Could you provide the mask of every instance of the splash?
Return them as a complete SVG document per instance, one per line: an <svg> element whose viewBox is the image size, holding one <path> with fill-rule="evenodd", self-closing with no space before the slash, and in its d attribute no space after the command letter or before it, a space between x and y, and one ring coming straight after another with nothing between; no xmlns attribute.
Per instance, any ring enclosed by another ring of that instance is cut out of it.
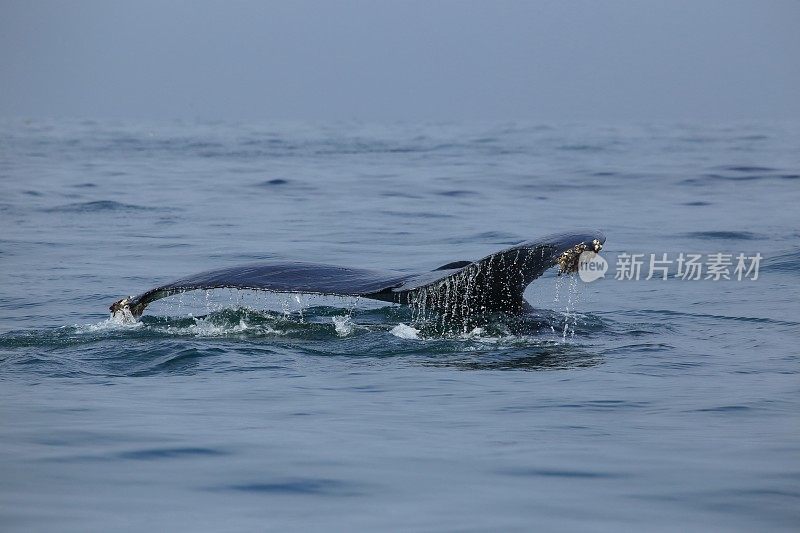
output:
<svg viewBox="0 0 800 533"><path fill-rule="evenodd" d="M218 324L210 320L203 318L196 318L192 317L195 323L187 327L168 327L166 331L167 333L179 335L189 335L201 337L209 337L224 336L241 333L251 329L245 321L244 318L240 318L238 324L231 325L223 324ZM263 333L277 333L271 328L267 326L258 328L258 332Z"/></svg>
<svg viewBox="0 0 800 533"><path fill-rule="evenodd" d="M340 316L336 316L332 317L332 322L334 323L335 331L339 337L345 337L351 335L355 330L355 326L350 315L344 315Z"/></svg>
<svg viewBox="0 0 800 533"><path fill-rule="evenodd" d="M475 263L457 273L431 285L421 287L412 293L408 303L412 313L412 322L417 325L434 326L438 333L442 334L458 332L465 334L471 331L477 324L486 320L487 310L483 282L492 276L494 259L489 259L485 265ZM514 261L516 263L519 253ZM504 262L504 257L499 258Z"/></svg>
<svg viewBox="0 0 800 533"><path fill-rule="evenodd" d="M73 327L76 334L102 332L106 331L133 330L142 329L145 325L133 317L130 312L125 313L119 312L110 316L106 319L100 322L92 324L75 324Z"/></svg>
<svg viewBox="0 0 800 533"><path fill-rule="evenodd" d="M563 325L561 333L562 342L566 342L567 337L572 338L575 336L575 331L577 326L578 314L576 310L580 294L578 279L574 274L567 276L559 276L556 280L554 300L553 301L557 307L560 302L562 289L562 285L566 284L566 302L564 306L563 317Z"/></svg>
<svg viewBox="0 0 800 533"><path fill-rule="evenodd" d="M407 325L403 323L399 323L390 330L390 333L395 336L402 339L411 339L416 340L420 339L419 334L421 331L411 326Z"/></svg>

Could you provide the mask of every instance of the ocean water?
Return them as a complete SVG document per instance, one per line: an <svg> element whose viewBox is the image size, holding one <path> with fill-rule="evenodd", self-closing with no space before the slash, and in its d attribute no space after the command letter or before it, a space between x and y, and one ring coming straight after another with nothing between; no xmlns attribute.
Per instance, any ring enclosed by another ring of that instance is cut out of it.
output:
<svg viewBox="0 0 800 533"><path fill-rule="evenodd" d="M311 530L494 531L568 530L579 531L797 531L800 526L800 223L800 123L673 124L361 124L58 121L3 121L0 128L0 525L2 531L307 531ZM587 227L605 231L608 273L594 283L550 273L532 284L525 295L538 311L522 319L538 326L515 336L500 321L476 330L443 332L419 322L407 308L355 299L213 291L171 297L152 305L137 324L109 321L110 303L187 274L263 259L298 260L417 271L484 254L549 233ZM666 276L647 277L649 254L686 254L762 257L757 274L741 279L681 279L676 261ZM615 280L624 254L644 254L641 279Z"/></svg>

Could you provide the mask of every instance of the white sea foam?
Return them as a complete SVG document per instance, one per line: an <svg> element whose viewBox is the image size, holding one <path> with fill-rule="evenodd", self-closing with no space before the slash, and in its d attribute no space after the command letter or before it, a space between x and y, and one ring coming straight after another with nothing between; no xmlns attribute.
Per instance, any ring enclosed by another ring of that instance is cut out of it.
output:
<svg viewBox="0 0 800 533"><path fill-rule="evenodd" d="M406 339L419 339L419 330L416 329L403 323L401 323L392 328L393 329L389 332L393 335L399 338Z"/></svg>
<svg viewBox="0 0 800 533"><path fill-rule="evenodd" d="M102 321L92 324L75 324L74 327L77 333L91 333L101 331L126 330L133 330L142 328L143 324L131 317L131 320L117 313Z"/></svg>
<svg viewBox="0 0 800 533"><path fill-rule="evenodd" d="M353 333L355 326L352 321L350 315L345 315L341 316L336 316L332 317L336 332L339 337L345 337Z"/></svg>
<svg viewBox="0 0 800 533"><path fill-rule="evenodd" d="M265 335L286 335L285 331L277 330L266 324L255 325L255 326L247 324L241 317L238 324L230 325L231 324L220 325L203 318L194 318L195 323L186 327L169 327L163 331L169 334L180 335L193 335L201 337L211 337L231 335L242 333L246 331L257 334Z"/></svg>
<svg viewBox="0 0 800 533"><path fill-rule="evenodd" d="M200 336L220 336L235 333L239 333L249 329L243 319L240 319L238 324L232 325L218 325L208 320L195 318L195 324L185 328L170 328L170 332L181 334L194 334Z"/></svg>

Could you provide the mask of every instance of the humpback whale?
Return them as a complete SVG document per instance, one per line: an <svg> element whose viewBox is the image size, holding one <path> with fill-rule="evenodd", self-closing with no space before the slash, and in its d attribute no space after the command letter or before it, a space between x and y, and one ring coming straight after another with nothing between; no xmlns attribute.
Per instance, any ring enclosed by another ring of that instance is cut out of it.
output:
<svg viewBox="0 0 800 533"><path fill-rule="evenodd" d="M396 270L378 270L299 262L268 261L202 272L156 287L138 295L116 301L110 307L113 316L138 318L153 301L186 291L225 288L259 290L283 293L302 293L359 297L414 306L418 309L438 313L443 320L465 321L496 312L519 314L530 308L523 296L526 287L551 267L559 265L559 274L578 271L578 257L585 251L600 252L606 237L599 231L581 230L550 235L518 244L491 254L476 261L453 261L427 272L410 273Z"/></svg>

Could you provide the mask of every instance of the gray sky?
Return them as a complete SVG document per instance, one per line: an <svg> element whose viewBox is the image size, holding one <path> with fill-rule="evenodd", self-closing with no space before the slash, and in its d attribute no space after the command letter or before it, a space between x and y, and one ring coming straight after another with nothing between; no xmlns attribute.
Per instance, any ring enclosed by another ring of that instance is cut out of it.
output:
<svg viewBox="0 0 800 533"><path fill-rule="evenodd" d="M327 1L243 2L109 0L79 1L0 0L0 116L40 118L48 116L257 120L277 118L395 120L623 120L800 118L800 2L787 0L543 1Z"/></svg>

